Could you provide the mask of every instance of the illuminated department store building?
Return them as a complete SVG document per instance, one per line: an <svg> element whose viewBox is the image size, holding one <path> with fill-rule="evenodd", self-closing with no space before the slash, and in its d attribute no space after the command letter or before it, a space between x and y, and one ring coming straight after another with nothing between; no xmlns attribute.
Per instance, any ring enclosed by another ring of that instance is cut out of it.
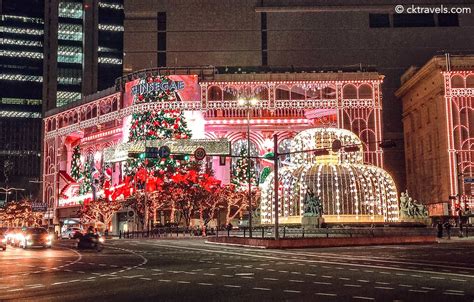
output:
<svg viewBox="0 0 474 302"><path fill-rule="evenodd" d="M43 199L48 205L47 219L50 224L58 224L69 218L77 217L80 203L72 188L76 185L70 175L73 149L77 144L81 146L82 156L93 158L96 168L100 171L103 164L103 149L126 142L131 113L157 108L178 108L183 110L194 139L227 139L231 144L231 152L236 155L247 140L247 114L250 109L249 125L250 129L251 155L263 155L273 150L273 135L277 134L280 153L298 148L328 148L336 138L344 144L359 144L362 148L354 154L332 153L325 157L302 156L281 171L282 196L280 207L281 222L298 223L302 213L301 203L306 191L310 189L322 195L326 219L330 221L396 221L398 216L396 187L392 179L383 169L383 152L378 144L382 139L381 117L382 105L381 87L384 76L376 72L306 72L221 74L211 67L200 68L152 69L127 75L117 80L116 87L87 97L81 101L47 112L44 122L43 177ZM131 89L147 77L159 74L182 84L174 101L134 104ZM225 184L230 182L232 159L228 156L224 163L217 155L205 158L215 171L215 176ZM262 189L262 223L272 223L271 206L267 200L272 193L263 184ZM112 184L117 186L122 180L121 163L115 163L112 167ZM238 98L257 98L258 103L251 108L239 105ZM292 191L299 181L304 185ZM288 169L298 169L295 173L289 174ZM285 158L283 162L293 160Z"/></svg>

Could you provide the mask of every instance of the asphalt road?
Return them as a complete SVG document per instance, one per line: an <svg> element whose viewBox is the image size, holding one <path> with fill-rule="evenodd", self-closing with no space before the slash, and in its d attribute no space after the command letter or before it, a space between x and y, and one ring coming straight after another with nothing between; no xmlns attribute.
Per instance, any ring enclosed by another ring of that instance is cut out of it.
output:
<svg viewBox="0 0 474 302"><path fill-rule="evenodd" d="M455 242L430 245L381 246L365 247L286 250L272 250L250 249L207 244L201 239L122 240L108 240L103 252L83 251L79 252L73 249L73 241L60 241L51 249L32 249L26 250L10 248L5 252L0 252L0 301L20 300L25 301L362 301L474 301L474 241Z"/></svg>

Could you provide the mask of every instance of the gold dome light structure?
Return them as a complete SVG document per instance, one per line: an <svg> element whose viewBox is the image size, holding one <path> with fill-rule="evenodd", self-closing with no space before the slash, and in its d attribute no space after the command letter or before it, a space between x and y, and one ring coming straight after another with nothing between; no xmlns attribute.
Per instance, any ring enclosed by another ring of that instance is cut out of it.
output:
<svg viewBox="0 0 474 302"><path fill-rule="evenodd" d="M383 169L363 162L363 144L359 138L349 130L333 128L316 128L303 131L295 136L291 144L291 151L322 149L331 150L326 154L317 156L314 152L305 152L292 154L289 164L279 170L279 221L284 224L300 223L304 212L303 202L307 194L313 194L320 198L323 208L323 217L326 222L345 223L362 222L397 222L399 215L396 186L391 176ZM261 212L261 224L273 224L274 179L272 174L268 176L262 187ZM338 150L332 150L334 141L340 141L342 147Z"/></svg>

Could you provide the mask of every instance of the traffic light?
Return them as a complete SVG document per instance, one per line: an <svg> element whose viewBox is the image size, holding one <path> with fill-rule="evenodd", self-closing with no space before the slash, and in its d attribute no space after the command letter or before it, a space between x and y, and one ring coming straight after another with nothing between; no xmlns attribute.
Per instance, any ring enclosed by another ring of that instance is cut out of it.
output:
<svg viewBox="0 0 474 302"><path fill-rule="evenodd" d="M356 152L360 151L360 150L359 146L347 146L349 147L344 147L344 151L347 152Z"/></svg>
<svg viewBox="0 0 474 302"><path fill-rule="evenodd" d="M135 152L128 152L128 157L131 158L141 159L145 159L146 155L146 154L142 152L143 153Z"/></svg>
<svg viewBox="0 0 474 302"><path fill-rule="evenodd" d="M320 149L316 150L312 153L316 156L320 156L329 155L329 151L326 149Z"/></svg>
<svg viewBox="0 0 474 302"><path fill-rule="evenodd" d="M396 143L392 140L386 140L382 141L379 145L380 148L392 148L396 147Z"/></svg>
<svg viewBox="0 0 474 302"><path fill-rule="evenodd" d="M177 154L173 155L173 157L175 160L188 161L190 159L190 155L188 154Z"/></svg>

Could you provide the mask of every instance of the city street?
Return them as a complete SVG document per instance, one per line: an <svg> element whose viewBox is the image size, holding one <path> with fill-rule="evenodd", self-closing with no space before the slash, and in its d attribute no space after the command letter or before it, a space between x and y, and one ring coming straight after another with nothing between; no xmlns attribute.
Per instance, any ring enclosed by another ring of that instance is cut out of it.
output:
<svg viewBox="0 0 474 302"><path fill-rule="evenodd" d="M289 250L264 250L206 244L203 239L108 240L103 252L85 251L78 252L73 247L73 241L65 240L57 242L52 249L31 249L25 250L9 247L6 252L0 252L0 300L45 301L177 301L347 301L369 300L388 301L474 301L474 241L447 242L434 245L413 245Z"/></svg>

